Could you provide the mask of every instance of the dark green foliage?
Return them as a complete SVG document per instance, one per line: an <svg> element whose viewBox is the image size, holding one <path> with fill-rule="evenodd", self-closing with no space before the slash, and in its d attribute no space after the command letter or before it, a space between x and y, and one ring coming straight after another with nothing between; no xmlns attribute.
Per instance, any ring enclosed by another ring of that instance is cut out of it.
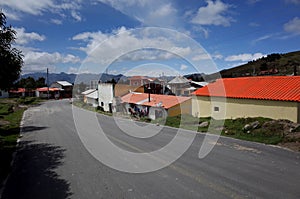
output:
<svg viewBox="0 0 300 199"><path fill-rule="evenodd" d="M11 26L6 26L6 17L2 11L0 11L0 89L8 90L19 77L21 72L21 68L23 64L23 56L21 52L17 49L12 47L12 43L14 42L16 38L16 34L15 30L13 30Z"/></svg>

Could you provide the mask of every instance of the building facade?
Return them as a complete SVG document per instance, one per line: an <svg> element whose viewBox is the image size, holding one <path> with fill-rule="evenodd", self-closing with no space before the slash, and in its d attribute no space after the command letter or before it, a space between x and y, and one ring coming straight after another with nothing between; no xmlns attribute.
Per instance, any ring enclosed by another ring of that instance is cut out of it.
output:
<svg viewBox="0 0 300 199"><path fill-rule="evenodd" d="M266 76L264 77L256 77L230 78L220 79L213 83L209 84L193 93L192 106L192 115L199 117L212 117L220 119L230 119L252 117L264 117L274 119L286 119L295 122L300 123L300 76Z"/></svg>

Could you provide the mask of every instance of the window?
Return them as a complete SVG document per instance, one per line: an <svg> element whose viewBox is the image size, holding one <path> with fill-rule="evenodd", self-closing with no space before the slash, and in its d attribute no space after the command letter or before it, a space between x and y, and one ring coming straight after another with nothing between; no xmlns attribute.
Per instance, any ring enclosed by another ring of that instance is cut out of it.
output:
<svg viewBox="0 0 300 199"><path fill-rule="evenodd" d="M104 102L101 102L101 106L103 107L104 106Z"/></svg>
<svg viewBox="0 0 300 199"><path fill-rule="evenodd" d="M219 112L219 107L214 107L214 111L217 112Z"/></svg>

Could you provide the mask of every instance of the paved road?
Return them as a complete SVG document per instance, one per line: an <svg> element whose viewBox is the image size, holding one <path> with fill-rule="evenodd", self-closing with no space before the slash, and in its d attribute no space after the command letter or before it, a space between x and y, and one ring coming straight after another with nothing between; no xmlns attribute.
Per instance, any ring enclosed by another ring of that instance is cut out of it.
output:
<svg viewBox="0 0 300 199"><path fill-rule="evenodd" d="M9 178L1 198L16 198L29 199L41 198L45 199L50 198L58 199L63 198L85 198L89 199L100 198L207 198L300 198L300 154L274 147L226 138L221 138L210 154L203 159L198 158L199 149L204 136L201 134L197 135L192 145L182 157L166 168L153 172L141 174L133 174L121 172L110 168L96 160L83 145L76 131L72 115L72 106L66 101L50 101L40 106L31 108L25 112L25 118L22 138L20 144L21 148L16 155L13 171ZM104 124L103 130L107 133L109 138L118 146L132 152L151 151L163 146L170 141L177 131L171 128L163 128L162 133L151 138L139 139L122 133L109 117L98 115L98 119ZM122 121L129 128L134 126L132 121ZM157 126L147 126L148 130L157 128Z"/></svg>

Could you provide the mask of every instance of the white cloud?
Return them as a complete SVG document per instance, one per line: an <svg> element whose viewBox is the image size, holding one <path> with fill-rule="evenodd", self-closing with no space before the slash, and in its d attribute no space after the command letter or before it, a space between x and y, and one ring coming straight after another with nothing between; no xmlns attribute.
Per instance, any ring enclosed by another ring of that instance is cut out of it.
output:
<svg viewBox="0 0 300 199"><path fill-rule="evenodd" d="M28 33L24 30L26 29L22 27L23 28L13 28L16 30L17 34L16 44L19 45L24 45L32 41L43 41L47 38L43 35L41 35L37 33L33 32Z"/></svg>
<svg viewBox="0 0 300 199"><path fill-rule="evenodd" d="M80 9L80 6L81 0L66 0L62 1L52 0L23 0L19 1L15 0L0 0L0 7L5 8L3 9L7 11L7 13L11 13L13 12L16 14L12 15L11 14L13 20L19 20L21 17L20 13L24 13L34 15L42 15L47 12L56 13L54 14L62 15L66 11L70 11L70 15L76 20L81 20L79 13L75 12Z"/></svg>
<svg viewBox="0 0 300 199"><path fill-rule="evenodd" d="M269 35L264 35L252 41L252 44L254 44L258 42L272 38L274 35L272 34L267 34Z"/></svg>
<svg viewBox="0 0 300 199"><path fill-rule="evenodd" d="M64 22L62 20L56 19L51 19L50 21L53 23L57 25L60 25Z"/></svg>
<svg viewBox="0 0 300 199"><path fill-rule="evenodd" d="M73 10L71 12L71 16L77 21L81 21L82 19L79 13Z"/></svg>
<svg viewBox="0 0 300 199"><path fill-rule="evenodd" d="M250 54L244 53L246 54L232 55L225 58L225 61L241 61L243 62L255 60L264 56L264 54L260 53Z"/></svg>
<svg viewBox="0 0 300 199"><path fill-rule="evenodd" d="M58 64L77 64L81 62L80 58L71 54L66 54L66 55L56 52L52 53L46 52L42 52L37 49L30 48L22 46L14 46L18 49L21 50L24 56L23 61L24 59L24 65L22 69L22 73L37 72L42 71L46 71L46 68L49 68L53 73L56 69Z"/></svg>
<svg viewBox="0 0 300 199"><path fill-rule="evenodd" d="M284 29L285 31L293 34L298 35L300 34L300 19L297 17L294 18L285 24L284 25Z"/></svg>
<svg viewBox="0 0 300 199"><path fill-rule="evenodd" d="M231 6L231 5L224 3L220 0L216 0L215 2L211 0L207 0L207 6L199 8L197 13L191 21L192 23L202 25L229 26L230 26L232 21L234 21L231 17L227 16L226 15L226 14Z"/></svg>
<svg viewBox="0 0 300 199"><path fill-rule="evenodd" d="M125 14L139 21L143 24L149 26L156 26L174 28L181 28L180 19L177 15L177 10L172 3L174 2L170 0L162 0L153 2L152 0L97 0L100 2L104 3Z"/></svg>
<svg viewBox="0 0 300 199"><path fill-rule="evenodd" d="M155 37L145 30L137 31L137 34L131 30L126 29L125 27L122 27L112 32L116 34L107 34L100 32L86 32L75 35L72 39L74 40L86 42L86 46L80 47L79 50L84 51L88 56L89 54L89 59L93 59L93 61L97 63L101 62L103 64L111 62L111 58L136 61L141 60L153 60L157 59L162 60L170 59L176 57L183 57L192 53L192 49L187 44L183 45L179 45L172 42L171 39L176 40L176 38L169 38L163 35L155 35ZM162 47L167 48L168 51L163 50ZM132 49L136 49L136 51L132 52L131 48Z"/></svg>
<svg viewBox="0 0 300 199"><path fill-rule="evenodd" d="M180 66L180 70L185 70L189 67L187 65L183 64Z"/></svg>
<svg viewBox="0 0 300 199"><path fill-rule="evenodd" d="M207 60L211 59L210 54L209 56L206 52L205 54L200 54L193 57L192 60L197 61L203 60Z"/></svg>

